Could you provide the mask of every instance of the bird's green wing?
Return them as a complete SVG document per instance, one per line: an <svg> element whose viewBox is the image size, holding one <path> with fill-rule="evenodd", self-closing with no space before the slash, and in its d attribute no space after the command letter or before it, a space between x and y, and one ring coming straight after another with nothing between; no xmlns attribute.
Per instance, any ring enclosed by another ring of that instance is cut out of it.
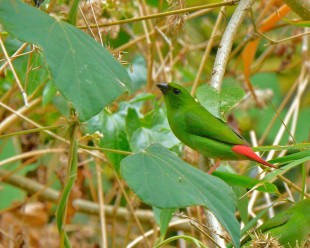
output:
<svg viewBox="0 0 310 248"><path fill-rule="evenodd" d="M183 109L185 118L186 131L194 135L200 136L219 141L226 143L237 145L237 144L242 145L247 144L247 141L243 137L238 134L229 126L221 120L215 117L211 114L205 109L201 106L196 105L191 108Z"/></svg>
<svg viewBox="0 0 310 248"><path fill-rule="evenodd" d="M274 217L270 219L260 226L259 229L260 230L263 232L265 232L277 227L281 226L288 222L289 218L290 220L291 213L286 211L284 212L283 212L274 216Z"/></svg>
<svg viewBox="0 0 310 248"><path fill-rule="evenodd" d="M264 223L258 228L262 233L270 231L274 228L279 227L287 223L289 219L289 217L286 212L283 212L283 215L282 213L275 216ZM251 239L251 238L250 234L243 239L241 243L242 247L243 247L244 244L246 244L245 247L249 247L248 244L248 243Z"/></svg>

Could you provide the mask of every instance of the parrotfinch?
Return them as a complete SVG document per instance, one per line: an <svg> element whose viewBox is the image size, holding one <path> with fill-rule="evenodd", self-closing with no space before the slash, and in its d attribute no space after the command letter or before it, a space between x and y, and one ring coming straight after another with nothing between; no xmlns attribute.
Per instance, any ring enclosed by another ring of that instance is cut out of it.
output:
<svg viewBox="0 0 310 248"><path fill-rule="evenodd" d="M160 83L156 86L162 91L167 110L167 115L169 124L176 137L185 144L208 158L213 158L223 160L252 160L269 167L278 168L267 162L261 158L251 149L246 140L224 122L214 116L191 96L187 90L178 84L172 83Z"/></svg>

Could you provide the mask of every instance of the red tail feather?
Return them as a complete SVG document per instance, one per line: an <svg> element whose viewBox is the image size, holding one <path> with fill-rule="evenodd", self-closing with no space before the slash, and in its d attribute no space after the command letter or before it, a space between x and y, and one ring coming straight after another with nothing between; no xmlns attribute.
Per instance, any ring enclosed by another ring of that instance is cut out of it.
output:
<svg viewBox="0 0 310 248"><path fill-rule="evenodd" d="M248 158L266 166L274 168L278 168L277 167L267 162L258 156L250 147L241 145L236 145L232 147L232 149L235 153L248 157Z"/></svg>

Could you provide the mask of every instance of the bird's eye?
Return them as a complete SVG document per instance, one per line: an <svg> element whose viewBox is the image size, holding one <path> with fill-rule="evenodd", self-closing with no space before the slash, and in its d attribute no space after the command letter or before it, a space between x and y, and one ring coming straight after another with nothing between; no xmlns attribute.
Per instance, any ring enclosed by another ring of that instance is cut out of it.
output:
<svg viewBox="0 0 310 248"><path fill-rule="evenodd" d="M173 92L176 94L179 94L181 91L180 90L175 88L174 90L173 88Z"/></svg>

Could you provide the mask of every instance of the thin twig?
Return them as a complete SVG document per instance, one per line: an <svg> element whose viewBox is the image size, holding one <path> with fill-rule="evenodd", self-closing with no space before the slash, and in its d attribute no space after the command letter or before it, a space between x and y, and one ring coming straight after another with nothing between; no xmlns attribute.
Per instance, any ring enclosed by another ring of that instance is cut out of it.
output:
<svg viewBox="0 0 310 248"><path fill-rule="evenodd" d="M164 79L164 81L169 82L171 81L171 67L169 67L169 77L167 74L167 63L171 61L171 54L170 49L166 57L164 58L158 42L156 42L156 49L160 62L160 64L156 72L155 71L154 79L157 80L157 78L162 72ZM160 35L170 48L171 47L171 41L162 31L162 30L157 27L155 27L155 29L158 33Z"/></svg>
<svg viewBox="0 0 310 248"><path fill-rule="evenodd" d="M223 246L218 243L217 242L213 237L206 232L195 222L194 221L190 221L190 224L200 232L206 236L207 237L218 247L222 247Z"/></svg>
<svg viewBox="0 0 310 248"><path fill-rule="evenodd" d="M102 38L101 32L99 27L98 25L97 18L94 11L92 3L92 1L89 1L89 3L91 7L92 14L94 18L95 23L97 27L97 31L99 36L100 42L100 43L103 47L104 45Z"/></svg>
<svg viewBox="0 0 310 248"><path fill-rule="evenodd" d="M124 188L123 184L118 175L115 171L113 171L116 179L122 191L128 205L130 211L138 227L139 231L140 231L143 238L143 240L146 245L146 247L148 247L150 248L151 246L148 240L145 235L145 233L141 224L139 220L135 214L135 213L134 209Z"/></svg>
<svg viewBox="0 0 310 248"><path fill-rule="evenodd" d="M0 101L0 106L1 106L6 109L15 114L9 116L4 120L0 123L0 134L2 133L10 127L12 126L12 122L13 124L18 118L19 117L23 116L28 112L34 107L41 102L42 98L43 97L40 97L32 101L28 104L28 107L24 106L23 107L16 111L7 105ZM41 125L40 127L42 127Z"/></svg>
<svg viewBox="0 0 310 248"><path fill-rule="evenodd" d="M295 184L288 179L281 175L277 175L277 179L278 178L282 181L284 182L289 186L293 188L297 191L301 193L303 192L303 190ZM305 192L304 191L304 195L308 198L310 198L310 194L309 194Z"/></svg>
<svg viewBox="0 0 310 248"><path fill-rule="evenodd" d="M1 106L13 113L15 114L5 119L0 125L0 133L1 133L13 123L18 117L26 121L36 127L40 129L44 132L53 137L67 144L68 144L68 141L62 137L48 130L47 130L42 126L32 120L24 115L23 113L24 113L29 110L33 103L33 105L34 105L40 102L42 98L41 97L34 100L34 101L30 103L29 108L22 107L20 110L16 111L7 105L3 103L0 100L0 106ZM81 149L85 152L101 159L104 161L107 161L104 157L97 154L89 150L94 150L107 151L125 155L129 155L133 153L132 152L122 151L106 148L92 147L81 145L79 144L80 149Z"/></svg>
<svg viewBox="0 0 310 248"><path fill-rule="evenodd" d="M114 22L99 24L98 26L101 27L105 27L130 23L150 19L162 17L189 12L193 12L198 10L207 9L225 6L232 6L239 2L237 1L232 0L232 1L223 2L219 3L209 4L191 7L186 8L182 9L174 10L161 13L151 14L153 15L144 16L128 19L123 20L119 20ZM86 26L80 26L77 28L84 29L89 28ZM90 28L96 28L97 26L95 25L90 25Z"/></svg>
<svg viewBox="0 0 310 248"><path fill-rule="evenodd" d="M58 129L65 126L62 124L60 125L48 126L46 127L38 128L23 130L6 134L2 135L0 135L0 139L8 138L9 137L22 135L38 132L46 130L48 130Z"/></svg>
<svg viewBox="0 0 310 248"><path fill-rule="evenodd" d="M20 54L20 53L27 48L29 44L28 43L24 43L23 45L19 47L17 51L16 51L10 58L11 63L13 61L20 56L22 55ZM7 60L0 68L0 76L6 68L9 64L9 63ZM33 52L34 51L30 51L29 53ZM26 54L22 54L23 55L27 54L25 53Z"/></svg>
<svg viewBox="0 0 310 248"><path fill-rule="evenodd" d="M106 148L98 147L88 146L79 144L79 147L84 149L87 150L96 150L106 152L110 152L118 154L127 155L131 155L134 153L132 152L119 150Z"/></svg>
<svg viewBox="0 0 310 248"><path fill-rule="evenodd" d="M16 82L21 92L24 102L24 103L27 108L29 104L28 105L27 95L22 86L18 76L15 70L10 58L8 54L1 38L0 36L0 45L4 55L7 61L12 72Z"/></svg>
<svg viewBox="0 0 310 248"><path fill-rule="evenodd" d="M99 208L100 224L101 230L102 246L105 248L109 247L108 246L107 236L106 223L104 209L105 207L103 193L103 187L102 182L101 169L99 163L99 161L97 161L96 164L96 169L98 188L97 186L98 192Z"/></svg>
<svg viewBox="0 0 310 248"><path fill-rule="evenodd" d="M153 67L153 51L152 53L153 42L151 41L146 20L142 20L142 24L144 32L146 36L147 52L147 89L149 90L151 87L153 79L152 77ZM139 3L139 12L142 16L144 13L145 8L143 9L144 4Z"/></svg>
<svg viewBox="0 0 310 248"><path fill-rule="evenodd" d="M278 40L273 40L268 37L265 35L259 32L260 36L261 35L269 41L269 43L265 44L265 46L274 45L275 45L298 38L309 35L310 33L310 32L307 32L292 36L282 39Z"/></svg>
<svg viewBox="0 0 310 248"><path fill-rule="evenodd" d="M64 151L64 149L50 148L52 149L45 149L33 151L25 152L21 154L5 159L1 161L0 162L0 167L6 164L23 159L34 156L40 156L44 155L48 153L63 153Z"/></svg>
<svg viewBox="0 0 310 248"><path fill-rule="evenodd" d="M85 22L87 28L90 33L95 40L95 35L92 30L92 29L88 23L88 22L82 10L80 4L78 7L84 22ZM95 24L96 29L97 28L97 24Z"/></svg>
<svg viewBox="0 0 310 248"><path fill-rule="evenodd" d="M132 46L146 39L146 34L139 36L119 47L116 50L122 51L127 49ZM186 20L189 20L205 14L210 12L214 9L212 8L208 8L210 9L204 9L191 14L186 17ZM155 32L159 30L163 31L167 29L168 27L168 25L166 24L160 27L156 27L156 30L154 29L150 31L148 35L151 36L155 35Z"/></svg>
<svg viewBox="0 0 310 248"><path fill-rule="evenodd" d="M213 48L214 40L217 35L218 29L224 16L224 14L226 7L221 7L218 17L214 26L208 43L206 48L201 62L196 75L191 92L191 95L194 95L197 88L199 84L199 81L201 77L203 70L208 58L212 48Z"/></svg>

